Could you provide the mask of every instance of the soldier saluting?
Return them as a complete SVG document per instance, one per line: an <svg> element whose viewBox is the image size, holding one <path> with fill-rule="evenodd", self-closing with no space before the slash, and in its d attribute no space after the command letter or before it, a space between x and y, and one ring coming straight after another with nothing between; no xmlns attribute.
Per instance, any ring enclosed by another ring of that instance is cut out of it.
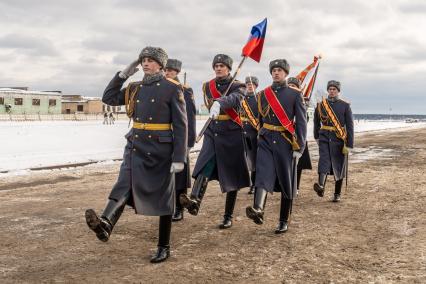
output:
<svg viewBox="0 0 426 284"><path fill-rule="evenodd" d="M168 59L165 69L165 75L166 77L179 83L183 89L184 98L186 103L186 107L188 126L188 148L186 161L185 166L182 172L176 174L175 178L176 196L176 206L172 221L176 222L183 219L183 208L179 200L179 196L183 193L187 194L187 189L191 187L190 163L189 158L189 152L192 147L194 147L196 135L196 110L194 98L193 89L187 85L183 84L180 84L178 74L181 72L182 62L176 59Z"/></svg>
<svg viewBox="0 0 426 284"><path fill-rule="evenodd" d="M269 68L273 81L272 85L260 92L258 98L261 127L259 131L258 146L256 165L256 175L254 205L246 208L246 215L257 224L263 224L264 210L267 194L276 191L281 193L281 203L279 224L274 233L283 233L287 231L292 207L292 201L296 195L296 182L294 177L297 159L301 156L305 146L307 125L306 114L301 93L298 89L288 87L285 79L289 72L290 66L284 58L270 61Z"/></svg>
<svg viewBox="0 0 426 284"><path fill-rule="evenodd" d="M333 202L339 202L343 180L346 175L349 150L353 148L354 142L354 132L352 111L349 103L342 100L339 96L341 85L338 81L332 80L327 83L328 98L323 98L321 102L317 104L314 115L314 135L319 147L319 155L318 172L319 178L318 183L314 183L314 189L320 198L324 196L325 185L328 174L333 174L335 181L335 190Z"/></svg>
<svg viewBox="0 0 426 284"><path fill-rule="evenodd" d="M250 173L251 184L249 194L253 194L254 192L256 173L256 164L257 142L257 138L259 127L259 123L258 114L259 116L256 90L259 84L258 78L253 76L245 77L246 89L247 91L244 99L241 105L241 118L243 125L243 133L244 141L246 146L245 151L246 149L247 162Z"/></svg>
<svg viewBox="0 0 426 284"><path fill-rule="evenodd" d="M175 204L174 173L183 170L186 159L187 143L187 118L182 89L178 84L165 78L162 71L167 61L167 53L160 47L145 47L140 54L138 59L133 62L121 72L117 73L106 88L103 95L102 101L111 106L125 105L128 115L133 121L133 128L124 136L127 140L118 179L110 194L105 209L99 218L93 209L88 209L85 215L88 226L95 232L98 239L104 242L108 241L114 227L123 211L126 204L132 206L137 214L152 216L160 216L158 250L150 261L154 263L166 260L170 254L170 236L172 215L174 211ZM131 83L125 88L122 87L127 78L137 72L140 63L144 73L143 81Z"/></svg>
<svg viewBox="0 0 426 284"><path fill-rule="evenodd" d="M205 103L210 111L210 116L213 120L205 131L202 148L195 165L193 172L193 176L195 180L190 197L183 193L179 198L183 206L188 209L189 213L193 215L197 215L201 205L202 200L210 180L219 180L222 193L227 193L226 197L225 212L223 222L218 226L222 229L230 228L232 224L233 213L238 190L242 188L250 185L249 175L244 155L244 149L241 131L242 125L239 115L238 115L241 102L245 92L245 85L235 80L231 86L232 78L230 74L232 67L232 59L227 55L223 54L219 54L214 57L212 65L216 76L215 78L203 84L203 88ZM229 86L230 88L226 96L222 96Z"/></svg>

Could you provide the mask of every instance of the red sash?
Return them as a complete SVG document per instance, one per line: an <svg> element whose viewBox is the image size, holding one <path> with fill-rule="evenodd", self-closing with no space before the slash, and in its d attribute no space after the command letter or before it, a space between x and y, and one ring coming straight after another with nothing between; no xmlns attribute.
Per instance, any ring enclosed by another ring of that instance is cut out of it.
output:
<svg viewBox="0 0 426 284"><path fill-rule="evenodd" d="M214 99L218 99L218 98L222 97L222 94L217 90L216 83L214 79L213 78L210 82L209 80L209 89ZM228 109L223 110L229 115L229 116L233 121L242 127L242 123L240 118L237 112L232 108Z"/></svg>
<svg viewBox="0 0 426 284"><path fill-rule="evenodd" d="M284 109L276 97L273 91L271 85L264 90L264 92L265 96L268 102L276 116L279 120L282 126L287 130L294 136L295 134L295 130L293 122L288 117Z"/></svg>

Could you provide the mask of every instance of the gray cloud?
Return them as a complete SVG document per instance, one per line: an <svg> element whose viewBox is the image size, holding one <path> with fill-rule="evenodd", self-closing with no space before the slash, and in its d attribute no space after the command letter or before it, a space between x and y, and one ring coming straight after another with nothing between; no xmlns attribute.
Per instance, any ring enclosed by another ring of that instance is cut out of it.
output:
<svg viewBox="0 0 426 284"><path fill-rule="evenodd" d="M400 5L399 6L399 10L404 13L411 14L422 14L424 17L424 13L426 13L426 3L423 1L411 1L408 3L404 3Z"/></svg>
<svg viewBox="0 0 426 284"><path fill-rule="evenodd" d="M8 49L17 50L18 52L22 52L28 55L35 56L54 56L59 55L53 43L47 38L16 34L8 34L0 37L0 48L4 49Z"/></svg>
<svg viewBox="0 0 426 284"><path fill-rule="evenodd" d="M344 94L353 104L355 113L384 111L383 96L394 105L394 112L410 112L412 99L407 100L401 95L410 89L410 97L422 102L426 85L422 76L426 70L426 40L421 35L425 20L422 1L363 1L359 0L345 1L332 0L320 1L297 0L281 1L265 1L260 4L258 0L201 2L195 0L173 1L117 1L64 1L48 0L39 2L19 0L5 0L0 2L0 57L2 68L8 70L0 76L0 85L27 85L34 89L60 89L66 92L100 96L111 77L135 58L145 45L161 46L166 49L170 57L182 59L189 83L193 85L197 101L201 103L201 83L212 78L211 60L216 53L226 53L234 58L234 69L239 62L241 49L247 38L252 25L268 16L268 28L262 60L259 64L248 59L241 72L240 79L249 74L258 76L262 87L270 83L268 68L269 60L285 57L291 63L291 73L295 74L310 62L315 54L324 54L317 83L317 89L325 89L326 82L331 78L341 80L344 86ZM132 80L139 80L143 74L139 71ZM415 111L426 113L426 109ZM417 88L408 87L415 83Z"/></svg>

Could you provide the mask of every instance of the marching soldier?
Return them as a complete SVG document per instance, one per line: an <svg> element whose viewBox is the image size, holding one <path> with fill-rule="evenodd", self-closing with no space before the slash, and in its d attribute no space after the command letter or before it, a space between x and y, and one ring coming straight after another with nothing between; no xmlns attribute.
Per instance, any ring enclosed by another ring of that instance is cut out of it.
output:
<svg viewBox="0 0 426 284"><path fill-rule="evenodd" d="M335 183L335 189L333 202L340 202L341 188L348 169L348 157L350 149L352 149L354 144L354 132L352 111L349 103L342 100L339 96L341 85L338 81L332 80L327 83L328 98L323 98L321 102L317 104L314 115L314 135L319 147L319 157L318 170L319 178L318 183L314 183L314 189L320 198L324 196L326 180L328 174L334 175Z"/></svg>
<svg viewBox="0 0 426 284"><path fill-rule="evenodd" d="M187 189L191 187L190 162L189 157L189 153L190 149L194 146L195 142L196 134L196 110L193 91L191 87L178 83L182 86L186 105L187 118L188 126L188 148L186 162L185 166L182 172L175 174L176 200L176 205L174 214L171 221L177 222L183 219L183 208L179 200L179 196L183 193L187 194ZM165 69L165 77L178 82L179 82L178 74L179 74L181 70L182 62L176 59L168 59Z"/></svg>
<svg viewBox="0 0 426 284"><path fill-rule="evenodd" d="M305 146L307 125L306 118L306 112L300 90L287 86L285 78L288 74L290 66L284 58L270 61L269 68L273 81L272 85L259 93L258 101L261 127L259 131L258 146L256 165L256 175L254 205L246 208L246 215L257 224L263 224L264 208L266 201L267 193L277 191L281 193L281 203L279 224L274 233L280 234L287 231L292 207L292 200L296 197L295 176L297 160L302 154Z"/></svg>
<svg viewBox="0 0 426 284"><path fill-rule="evenodd" d="M241 106L241 118L243 125L243 134L247 159L248 168L250 172L251 184L249 194L254 194L254 189L256 173L256 164L257 142L257 137L259 128L258 111L257 103L256 90L259 84L258 78L253 76L248 76L245 80L247 92Z"/></svg>
<svg viewBox="0 0 426 284"><path fill-rule="evenodd" d="M307 169L311 170L312 169L312 165L309 153L307 139L306 142L305 148L302 155L298 161L297 168L297 194L299 193L302 170ZM300 89L300 82L297 78L293 77L289 77L287 80L289 87ZM304 99L304 105L306 110L308 109L309 105L309 100ZM309 122L309 117L307 113L306 119L307 117L307 122Z"/></svg>
<svg viewBox="0 0 426 284"><path fill-rule="evenodd" d="M203 88L205 103L209 108L212 121L205 132L202 148L195 165L193 172L193 176L195 180L190 197L183 193L179 198L183 206L188 209L189 213L193 215L197 215L199 211L203 197L207 188L208 181L213 180L219 180L221 191L226 194L225 212L223 222L218 226L222 229L230 228L232 224L233 213L238 190L242 188L250 186L250 182L248 170L245 160L245 156L242 135L242 124L238 114L242 99L245 92L245 85L235 80L231 85L232 77L230 74L232 67L232 59L227 55L223 54L219 54L214 57L212 65L216 76L215 78L203 84ZM224 92L231 86L225 97Z"/></svg>
<svg viewBox="0 0 426 284"><path fill-rule="evenodd" d="M137 214L152 216L160 216L158 250L150 262L155 263L166 260L170 254L170 236L172 215L174 211L175 204L174 173L183 170L186 159L187 143L187 118L183 93L179 84L164 77L162 71L167 61L167 54L163 49L156 47L145 47L140 54L138 59L133 62L121 72L117 73L106 88L102 99L104 103L114 106L125 105L129 118L133 119L133 127L125 137L127 141L118 179L110 194L105 209L99 218L93 209L87 209L85 215L88 226L95 232L98 239L104 242L108 241L112 231L124 209L126 204L132 206ZM142 81L130 83L126 88L122 88L125 81L137 71L140 63L145 73Z"/></svg>

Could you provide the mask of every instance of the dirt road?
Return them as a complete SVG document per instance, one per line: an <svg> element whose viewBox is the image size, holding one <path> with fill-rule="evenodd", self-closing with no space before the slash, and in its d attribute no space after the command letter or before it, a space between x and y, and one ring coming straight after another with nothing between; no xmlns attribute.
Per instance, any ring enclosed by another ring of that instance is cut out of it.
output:
<svg viewBox="0 0 426 284"><path fill-rule="evenodd" d="M84 213L86 208L102 209L108 194L117 177L118 163L39 173L24 176L3 178L0 183L0 283L26 282L131 283L260 283L338 283L357 282L394 283L426 283L426 128L408 131L378 132L357 137L356 144L357 148L351 158L349 189L342 195L342 202L338 204L330 202L334 184L329 178L325 197L321 199L311 189L316 177L316 170L304 172L300 194L295 204L289 232L283 235L273 234L278 219L279 195L268 198L265 224L259 227L245 217L245 207L252 203L252 196L247 195L247 188L240 192L236 208L234 226L228 230L220 230L216 227L222 219L224 200L216 182L210 183L199 217L185 215L185 221L172 226L172 256L169 261L156 265L149 264L149 258L156 247L158 218L137 216L127 208L107 244L99 242L85 224ZM317 148L311 144L310 149L315 161Z"/></svg>

